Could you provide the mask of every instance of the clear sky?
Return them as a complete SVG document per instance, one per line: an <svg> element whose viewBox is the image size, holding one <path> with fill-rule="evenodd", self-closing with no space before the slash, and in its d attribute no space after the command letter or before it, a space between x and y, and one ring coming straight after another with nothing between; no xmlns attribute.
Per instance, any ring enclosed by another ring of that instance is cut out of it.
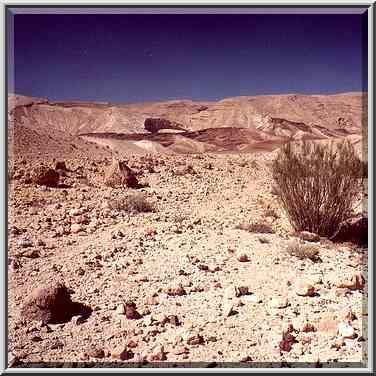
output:
<svg viewBox="0 0 376 376"><path fill-rule="evenodd" d="M108 101L114 103L128 103L174 99L215 100L233 96L248 95L293 93L320 94L367 90L367 15L261 15L257 14L223 15L218 14L162 15L53 15L26 15L16 14L14 19L15 93L20 94L48 98L52 100L81 100Z"/></svg>

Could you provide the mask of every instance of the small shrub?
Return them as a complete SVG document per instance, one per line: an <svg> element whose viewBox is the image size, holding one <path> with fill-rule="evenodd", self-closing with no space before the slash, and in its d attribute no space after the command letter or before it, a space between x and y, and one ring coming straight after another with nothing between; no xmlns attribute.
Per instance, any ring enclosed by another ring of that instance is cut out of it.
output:
<svg viewBox="0 0 376 376"><path fill-rule="evenodd" d="M292 144L288 143L282 146L279 153L272 166L273 177L279 189L279 197L293 227L298 231L307 231L330 237L334 234L342 223L353 215L353 205L360 190L361 180L358 176L361 169L361 162L356 155L353 147L347 140L335 147L303 142L301 149L293 148Z"/></svg>
<svg viewBox="0 0 376 376"><path fill-rule="evenodd" d="M298 241L294 240L294 241L290 242L287 247L287 252L291 255L296 257L302 260L307 259L309 259L315 262L320 260L319 255L319 249L317 246L309 244L304 244Z"/></svg>
<svg viewBox="0 0 376 376"><path fill-rule="evenodd" d="M174 222L178 224L182 224L187 218L187 216L186 215L181 213L177 213L174 217Z"/></svg>
<svg viewBox="0 0 376 376"><path fill-rule="evenodd" d="M175 175L179 176L183 176L188 174L192 174L192 175L196 174L196 173L192 165L191 166L190 164L183 167L179 168L175 170Z"/></svg>
<svg viewBox="0 0 376 376"><path fill-rule="evenodd" d="M275 219L278 219L280 217L276 211L276 210L272 208L269 208L265 210L264 215L266 217L271 217Z"/></svg>
<svg viewBox="0 0 376 376"><path fill-rule="evenodd" d="M119 211L123 211L135 213L147 212L151 212L155 211L155 205L148 201L144 194L140 193L135 193L124 197L116 198L118 199L113 199L109 201L109 205L110 209L114 209Z"/></svg>
<svg viewBox="0 0 376 376"><path fill-rule="evenodd" d="M270 225L257 221L258 222L248 223L243 223L236 226L236 229L239 229L247 231L253 233L274 233L274 231Z"/></svg>

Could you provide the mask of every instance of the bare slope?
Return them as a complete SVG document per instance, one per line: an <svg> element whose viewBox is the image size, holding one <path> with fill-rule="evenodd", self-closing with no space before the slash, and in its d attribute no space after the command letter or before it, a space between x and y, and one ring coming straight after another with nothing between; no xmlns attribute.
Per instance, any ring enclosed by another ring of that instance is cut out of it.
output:
<svg viewBox="0 0 376 376"><path fill-rule="evenodd" d="M140 145L132 145L128 143L129 149L148 149L160 151L158 147L150 147L151 142L158 142L176 152L237 151L249 152L264 145L264 149L271 149L288 139L300 140L307 139L328 139L362 134L362 129L366 129L366 94L358 93L348 93L333 95L282 95L227 98L216 102L195 102L188 100L180 100L152 103L121 105L114 105L104 102L53 102L46 99L32 98L11 94L8 99L9 127L22 126L25 133L32 131L40 135L40 139L48 138L39 144L41 153L46 148L59 148L64 149L67 137L73 139L80 135L90 135L90 140L96 142L100 139L103 144L103 134L134 134L137 142L144 140L151 141ZM187 131L178 135L158 134L150 138L144 127L144 120L150 117L164 119L181 124ZM27 145L18 145L15 138L15 149L19 148L23 152L27 152ZM50 142L49 137L55 138L59 144L53 146ZM230 136L228 129L242 128L243 130L232 130ZM224 141L228 136L232 140Z"/></svg>

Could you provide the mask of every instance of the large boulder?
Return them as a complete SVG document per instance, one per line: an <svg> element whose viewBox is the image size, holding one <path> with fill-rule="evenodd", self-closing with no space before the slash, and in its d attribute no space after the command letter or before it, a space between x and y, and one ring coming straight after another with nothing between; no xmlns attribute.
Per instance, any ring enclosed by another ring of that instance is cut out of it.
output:
<svg viewBox="0 0 376 376"><path fill-rule="evenodd" d="M137 178L134 172L128 167L124 161L114 160L106 173L104 181L105 185L112 187L118 187L125 186L131 188L137 188L140 186L138 182Z"/></svg>
<svg viewBox="0 0 376 376"><path fill-rule="evenodd" d="M36 184L38 185L42 185L50 187L57 187L59 180L60 176L59 176L58 172L51 168L47 167L43 165L42 165L35 167L31 172L31 181Z"/></svg>
<svg viewBox="0 0 376 376"><path fill-rule="evenodd" d="M70 296L73 291L69 289L61 282L57 281L53 281L49 286L35 288L28 297L21 309L21 315L24 321L41 321L46 324L49 323L59 323L69 321L73 316L80 315L86 316L91 313L90 307L78 303L72 302Z"/></svg>
<svg viewBox="0 0 376 376"><path fill-rule="evenodd" d="M146 118L144 124L144 128L148 131L152 133L157 133L159 130L164 129L170 129L183 131L187 130L182 125L176 122L167 119L159 118Z"/></svg>
<svg viewBox="0 0 376 376"><path fill-rule="evenodd" d="M57 161L55 164L55 169L56 171L60 170L65 171L69 171L67 167L66 168L66 164L65 161Z"/></svg>
<svg viewBox="0 0 376 376"><path fill-rule="evenodd" d="M331 239L332 241L339 242L352 242L356 244L363 245L368 245L368 217L361 215L350 219L344 222L336 233Z"/></svg>

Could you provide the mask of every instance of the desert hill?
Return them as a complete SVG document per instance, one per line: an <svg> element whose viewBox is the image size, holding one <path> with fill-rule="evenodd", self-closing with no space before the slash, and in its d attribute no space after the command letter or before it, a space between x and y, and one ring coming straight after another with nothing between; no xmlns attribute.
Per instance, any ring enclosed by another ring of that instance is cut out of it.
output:
<svg viewBox="0 0 376 376"><path fill-rule="evenodd" d="M117 105L106 102L54 102L47 99L27 97L13 94L8 96L9 134L16 133L20 136L10 140L15 150L24 153L44 152L48 154L54 150L69 152L75 152L74 148L83 149L85 153L98 153L98 143L101 151L106 146L120 153L172 152L178 153L217 152L251 152L255 150L272 150L287 140L326 140L347 137L358 142L365 125L367 95L363 93L346 93L333 95L303 95L295 94L233 97L214 102L196 102L189 100L176 100L163 102ZM151 134L145 129L145 120L149 118L159 118L172 124L179 124L179 133L164 128L159 133ZM38 141L29 143L20 141L34 138Z"/></svg>

